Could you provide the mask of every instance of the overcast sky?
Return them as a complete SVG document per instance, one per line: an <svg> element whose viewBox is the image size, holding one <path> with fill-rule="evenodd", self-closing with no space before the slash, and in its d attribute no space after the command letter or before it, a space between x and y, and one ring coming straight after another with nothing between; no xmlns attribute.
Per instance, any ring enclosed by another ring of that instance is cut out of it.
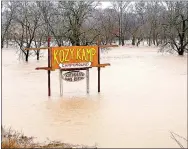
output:
<svg viewBox="0 0 188 149"><path fill-rule="evenodd" d="M108 7L112 6L111 2L101 2L102 4L102 8L104 8L104 9Z"/></svg>

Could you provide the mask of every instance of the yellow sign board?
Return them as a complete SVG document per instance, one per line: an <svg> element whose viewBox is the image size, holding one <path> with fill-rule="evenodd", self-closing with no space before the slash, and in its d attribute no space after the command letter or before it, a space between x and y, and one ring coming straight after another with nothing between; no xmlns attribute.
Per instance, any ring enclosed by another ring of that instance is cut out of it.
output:
<svg viewBox="0 0 188 149"><path fill-rule="evenodd" d="M54 71L54 69L65 68L71 68L88 67L93 67L98 66L98 46L68 46L64 47L52 47L51 50L51 66Z"/></svg>

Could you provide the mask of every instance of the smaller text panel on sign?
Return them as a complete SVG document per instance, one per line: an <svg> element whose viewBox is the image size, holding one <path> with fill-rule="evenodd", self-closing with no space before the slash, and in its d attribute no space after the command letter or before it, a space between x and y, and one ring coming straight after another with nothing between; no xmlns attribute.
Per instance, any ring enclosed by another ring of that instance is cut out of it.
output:
<svg viewBox="0 0 188 149"><path fill-rule="evenodd" d="M67 46L65 47L52 47L51 54L51 61L52 69L56 69L70 67L83 67L89 65L90 67L94 67L98 65L98 46Z"/></svg>

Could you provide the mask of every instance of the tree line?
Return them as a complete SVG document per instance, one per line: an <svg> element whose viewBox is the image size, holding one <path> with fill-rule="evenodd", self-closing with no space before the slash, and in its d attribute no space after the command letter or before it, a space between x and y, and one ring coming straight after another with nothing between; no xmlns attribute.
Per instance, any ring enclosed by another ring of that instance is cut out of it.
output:
<svg viewBox="0 0 188 149"><path fill-rule="evenodd" d="M6 42L14 41L19 48L21 53L25 56L25 60L27 61L30 54L28 50L23 50L26 48L36 47L37 48L46 44L48 35L53 37L53 41L57 46L72 45L94 45L99 38L101 43L102 44L112 44L117 41L119 45L124 45L126 40L131 40L132 45L139 46L142 41L147 41L148 46L155 45L160 46L162 50L170 49L175 51L180 55L182 55L188 51L188 2L186 1L128 1L123 1L111 2L112 6L105 9L99 8L100 2L90 1L1 1L2 18L1 47L2 49ZM38 60L39 58L40 50L35 51Z"/></svg>

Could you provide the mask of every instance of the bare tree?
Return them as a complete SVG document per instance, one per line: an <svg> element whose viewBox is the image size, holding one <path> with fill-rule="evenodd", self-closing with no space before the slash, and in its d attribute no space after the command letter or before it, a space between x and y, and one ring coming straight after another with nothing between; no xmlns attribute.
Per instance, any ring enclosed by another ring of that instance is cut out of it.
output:
<svg viewBox="0 0 188 149"><path fill-rule="evenodd" d="M2 18L2 23L1 27L2 25L1 34L1 48L5 47L4 46L4 42L7 37L7 43L8 41L8 34L12 21L13 20L16 6L14 3L10 2L2 2L1 8Z"/></svg>
<svg viewBox="0 0 188 149"><path fill-rule="evenodd" d="M96 10L92 13L92 16L88 17L88 19L87 20L83 22L81 29L81 33L82 33L80 37L81 45L88 45L95 44L97 39L101 33L99 22L101 22L97 19L99 19L98 17L100 13Z"/></svg>
<svg viewBox="0 0 188 149"><path fill-rule="evenodd" d="M46 41L46 35L47 37L45 29L42 27L40 27L37 31L35 35L35 37L33 41L34 41L34 46L35 48L39 48L44 45L45 45ZM37 60L39 60L40 56L40 50L34 50L35 53L37 57Z"/></svg>
<svg viewBox="0 0 188 149"><path fill-rule="evenodd" d="M102 9L98 10L98 13L96 17L97 26L95 26L96 28L100 33L100 39L103 45L104 44L112 44L113 40L117 37L118 37L118 36L115 31L116 31L117 22L116 21L116 11L113 9L108 8L106 9Z"/></svg>
<svg viewBox="0 0 188 149"><path fill-rule="evenodd" d="M31 55L29 52L29 50L25 50L25 48L31 48L35 37L35 33L36 33L38 28L44 24L40 21L41 15L36 6L36 3L32 2L27 2L27 1L25 2L15 2L19 4L19 8L18 6L16 10L16 15L14 19L14 23L15 23L13 27L15 29L13 33L12 34L16 43L19 45L19 48L24 55L25 57L25 61L28 61L29 56Z"/></svg>
<svg viewBox="0 0 188 149"><path fill-rule="evenodd" d="M67 24L65 26L66 32L67 30L66 36L70 41L72 44L73 45L80 45L80 38L82 34L84 34L85 33L81 31L84 21L88 20L88 18L92 16L92 13L94 9L97 5L93 5L95 4L91 1L92 2L87 1L89 2L78 1L80 2L70 1L68 2L62 1L59 2L60 7L64 10L64 16L65 14Z"/></svg>
<svg viewBox="0 0 188 149"><path fill-rule="evenodd" d="M59 7L58 2L46 1L37 1L37 5L39 8L41 12L43 17L41 18L44 20L45 24L44 28L45 28L47 33L45 34L48 36L53 36L58 46L62 46L64 45L63 41L66 40L65 37L66 32L65 25L65 18L63 10Z"/></svg>
<svg viewBox="0 0 188 149"><path fill-rule="evenodd" d="M49 35L52 36L55 42L52 42L60 46L64 46L65 44L80 45L96 44L96 40L100 37L102 44L110 44L117 39L119 39L119 44L124 45L125 40L132 40L132 45L139 45L141 41L146 40L148 41L148 45L162 46L162 49L167 49L167 46L176 51L181 55L188 51L188 3L184 1L173 2L157 1L148 2L142 1L137 2L125 1L126 2L120 1L112 2L112 7L105 9L97 9L98 3L90 1L55 1L57 2L52 1L22 2L17 1L17 2L3 2L2 19L2 48L5 40L13 38L19 47L21 53L25 56L25 60L28 61L28 57L34 52L38 61L40 56L40 51L26 51L23 49L33 47L41 47Z"/></svg>
<svg viewBox="0 0 188 149"><path fill-rule="evenodd" d="M188 28L187 8L187 2L179 1L181 2L167 2L168 9L168 13L166 15L166 23L163 24L164 29L166 30L167 41L162 47L162 51L166 46L170 45L170 47L171 49L176 51L179 55L184 55L184 51L188 51L188 46L187 35L186 35Z"/></svg>
<svg viewBox="0 0 188 149"><path fill-rule="evenodd" d="M125 26L123 27L127 26L125 24L126 20L125 19L125 15L123 14L126 14L127 7L129 6L130 2L131 1L124 1L126 2L120 1L116 2L111 3L113 4L113 8L117 11L118 22L119 28L119 45L123 44L122 45L123 47L124 43L125 36L126 30L127 29L122 27Z"/></svg>
<svg viewBox="0 0 188 149"><path fill-rule="evenodd" d="M142 39L143 41L144 35L143 30L143 26L145 22L143 17L144 15L142 10L143 6L143 3L136 3L136 5L134 4L130 7L130 11L131 12L127 13L127 30L130 34L131 35L132 45L136 45L137 43L137 47ZM138 41L136 44L137 39Z"/></svg>

